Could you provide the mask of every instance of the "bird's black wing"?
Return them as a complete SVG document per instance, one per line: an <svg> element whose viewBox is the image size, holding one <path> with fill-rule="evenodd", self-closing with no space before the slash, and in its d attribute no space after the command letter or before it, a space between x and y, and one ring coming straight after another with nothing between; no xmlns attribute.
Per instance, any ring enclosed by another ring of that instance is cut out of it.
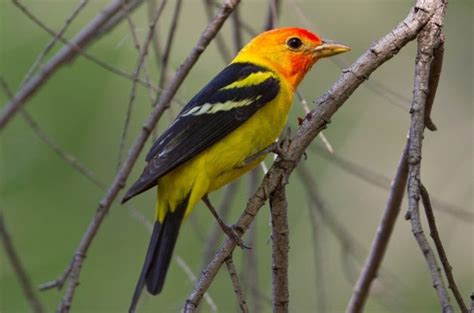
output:
<svg viewBox="0 0 474 313"><path fill-rule="evenodd" d="M221 139L234 130L251 117L257 110L276 97L280 88L279 80L275 73L265 68L249 63L233 63L225 68L188 103L170 126L156 141L146 157L147 165L138 181L129 189L122 202L126 201L132 197L156 185L159 178L195 156Z"/></svg>

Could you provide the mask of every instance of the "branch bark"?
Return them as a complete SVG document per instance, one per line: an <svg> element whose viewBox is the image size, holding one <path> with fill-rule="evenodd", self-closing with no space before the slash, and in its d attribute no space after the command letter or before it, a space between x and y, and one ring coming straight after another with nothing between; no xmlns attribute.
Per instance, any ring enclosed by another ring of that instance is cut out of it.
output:
<svg viewBox="0 0 474 313"><path fill-rule="evenodd" d="M325 128L331 117L344 103L350 96L369 76L375 70L381 65L397 54L400 49L416 37L421 28L426 24L434 13L435 1L425 1L419 0L406 18L390 32L375 43L363 54L357 60L351 67L344 71L329 91L317 100L318 107L306 116L298 130L297 134L286 151L284 159L278 158L274 163L271 169L266 175L261 185L253 197L249 199L246 207L236 224L242 234L246 231L254 219L256 215L272 193L280 187L282 182L286 181L303 155L305 150L321 130ZM225 260L235 248L235 242L227 238L199 278L197 283L185 303L185 310L196 308L200 302L203 294L208 288Z"/></svg>
<svg viewBox="0 0 474 313"><path fill-rule="evenodd" d="M135 140L130 150L127 158L124 162L106 193L99 203L96 213L83 236L71 264L71 269L69 276L68 286L61 303L57 311L61 313L69 312L73 296L78 282L80 270L86 254L104 218L108 212L119 191L124 187L126 180L132 169L152 130L181 85L192 67L217 33L225 21L240 1L238 0L227 0L222 6L220 10L215 17L203 32L198 42L182 65L178 70L168 89L161 96L150 115L144 124L140 133Z"/></svg>
<svg viewBox="0 0 474 313"><path fill-rule="evenodd" d="M426 106L428 102L428 95L436 90L430 90L430 73L434 56L435 48L439 46L442 35L441 31L446 5L446 1L440 1L433 17L421 31L418 37L418 49L415 68L415 76L412 106L410 111L411 115L411 121L409 138L408 159L409 168L408 181L408 196L409 214L407 215L410 220L413 234L425 258L432 277L433 286L437 293L441 308L443 313L453 312L445 286L436 259L423 230L420 218L419 211L420 187L421 189L420 175L422 152L422 143L425 126L425 122Z"/></svg>
<svg viewBox="0 0 474 313"><path fill-rule="evenodd" d="M288 227L287 204L284 185L275 190L275 192L270 196L270 201L272 228L272 274L272 293L273 313L287 313L289 304L288 277L288 273L289 231Z"/></svg>
<svg viewBox="0 0 474 313"><path fill-rule="evenodd" d="M451 266L441 240L436 224L435 217L431 203L429 194L427 190L422 183L420 186L420 192L423 205L425 209L425 214L427 218L430 230L430 234L432 238L435 243L436 248L448 281L448 286L452 291L460 309L462 313L468 313L467 307L465 303L455 281Z"/></svg>
<svg viewBox="0 0 474 313"><path fill-rule="evenodd" d="M107 6L85 27L71 40L71 45L64 46L44 67L42 71L30 79L15 96L5 107L0 114L0 132L17 112L36 91L47 82L60 67L73 59L78 54L78 50L83 48L89 44L95 37L97 32L127 4L127 0L114 0ZM17 0L11 0L20 8L24 6Z"/></svg>
<svg viewBox="0 0 474 313"><path fill-rule="evenodd" d="M229 256L226 260L225 262L231 279L234 290L235 293L239 303L240 312L244 313L248 313L249 312L245 298L242 289L233 260L232 261L232 256Z"/></svg>
<svg viewBox="0 0 474 313"><path fill-rule="evenodd" d="M391 236L396 221L399 214L405 190L408 172L407 153L408 141L404 149L400 160L398 164L395 176L390 189L389 197L380 222L379 223L376 234L373 240L369 254L358 279L354 287L354 290L346 311L348 313L357 313L362 311L369 293L372 282L376 278Z"/></svg>

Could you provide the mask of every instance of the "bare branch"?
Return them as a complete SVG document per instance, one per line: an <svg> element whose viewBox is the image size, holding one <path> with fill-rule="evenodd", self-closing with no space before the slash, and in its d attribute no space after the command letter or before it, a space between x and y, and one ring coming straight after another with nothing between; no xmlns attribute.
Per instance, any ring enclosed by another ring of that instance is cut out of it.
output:
<svg viewBox="0 0 474 313"><path fill-rule="evenodd" d="M421 1L417 2L417 9L412 9L406 19L385 36L371 46L348 70L344 71L329 91L317 100L319 107L306 117L285 154L284 160L278 158L266 176L254 196L249 199L246 209L242 214L236 224L241 229L241 233L245 232L253 221L255 216L271 194L280 187L282 182L286 181L296 166L297 162L303 155L306 149L315 137L327 124L330 118L349 97L375 69L398 53L405 44L414 39L421 28L428 22L434 11L434 3L430 1ZM234 241L227 239L222 245L201 275L193 290L186 301L185 310L192 310L197 307L204 293L209 287L222 264L236 246Z"/></svg>
<svg viewBox="0 0 474 313"><path fill-rule="evenodd" d="M326 150L311 144L310 148L320 156L332 162L345 171L375 186L388 190L390 189L391 183L389 178L376 172L369 168L363 166L341 156L336 153L332 154L328 153ZM474 222L474 213L463 209L460 207L433 197L432 202L439 212L443 212L449 214L463 222Z"/></svg>
<svg viewBox="0 0 474 313"><path fill-rule="evenodd" d="M268 9L267 18L263 27L264 30L269 30L275 28L277 25L278 16L280 11L280 7L281 1L279 0L269 0L268 3Z"/></svg>
<svg viewBox="0 0 474 313"><path fill-rule="evenodd" d="M15 249L10 235L6 227L3 214L2 209L0 209L0 240L3 245L8 259L16 275L26 299L26 300L34 313L41 313L45 312L43 307L35 291L31 282L30 278L26 272L22 263Z"/></svg>
<svg viewBox="0 0 474 313"><path fill-rule="evenodd" d="M289 301L288 280L288 257L289 245L287 207L287 203L284 185L274 191L270 197L270 205L272 220L272 274L272 291L273 295L272 299L273 305L273 312L278 313L284 313L288 312Z"/></svg>
<svg viewBox="0 0 474 313"><path fill-rule="evenodd" d="M83 48L89 44L95 37L96 32L100 30L122 7L126 2L126 0L114 0L106 7L86 26L71 40L71 45L64 46L44 67L42 71L28 81L15 96L5 107L0 114L0 131L6 125L15 114L38 89L63 65L71 61L78 53L79 49ZM19 0L12 0L14 4L33 20L37 20Z"/></svg>
<svg viewBox="0 0 474 313"><path fill-rule="evenodd" d="M232 256L229 256L226 260L225 262L231 279L234 290L235 293L239 303L240 312L244 313L248 313L249 312L245 298L243 294L242 290L237 273L235 266L232 259Z"/></svg>
<svg viewBox="0 0 474 313"><path fill-rule="evenodd" d="M456 284L452 270L452 267L449 262L444 248L437 228L434 214L431 203L429 194L427 190L423 184L420 184L420 193L425 212L430 230L430 234L434 241L440 259L448 281L448 286L452 291L460 309L462 313L468 313L468 309Z"/></svg>
<svg viewBox="0 0 474 313"><path fill-rule="evenodd" d="M88 2L90 0L80 0L78 6L74 9L72 13L66 20L63 26L57 34L46 46L36 59L28 72L25 76L21 85L23 85L28 82L31 78L37 71L43 63L44 60L48 52L52 49L54 45L64 34L67 29L71 23L78 15L82 10Z"/></svg>
<svg viewBox="0 0 474 313"><path fill-rule="evenodd" d="M441 2L437 8L432 18L421 31L418 37L418 51L416 60L413 99L411 111L411 121L409 138L408 159L409 168L408 181L408 198L409 212L408 216L410 220L413 234L425 258L431 274L433 286L435 288L442 311L448 313L453 311L435 256L423 231L419 213L420 185L420 173L422 153L422 143L425 126L425 106L427 102L427 95L431 92L436 92L429 90L430 71L435 48L440 37L443 18L446 6L446 2Z"/></svg>
<svg viewBox="0 0 474 313"><path fill-rule="evenodd" d="M176 3L168 35L163 53L162 57L160 78L159 83L160 81L160 87L162 88L166 86L167 77L169 58L173 42L174 41L177 27L177 23L181 10L182 0L177 0Z"/></svg>
<svg viewBox="0 0 474 313"><path fill-rule="evenodd" d="M226 44L225 41L219 33L215 38L215 42L217 46L219 52L225 64L229 63L232 59L231 54L228 49ZM205 4L205 9L208 20L211 21L213 15L213 11L212 0L203 0Z"/></svg>
<svg viewBox="0 0 474 313"><path fill-rule="evenodd" d="M242 31L242 24L239 11L239 7L235 9L232 15L233 29L232 27L233 35L234 48L236 52L240 51L243 46Z"/></svg>
<svg viewBox="0 0 474 313"><path fill-rule="evenodd" d="M312 211L311 213L315 219L314 213L318 213L319 220L321 220L321 224L327 227L340 243L342 253L341 258L344 275L346 279L349 283L354 284L357 278L358 272L354 265L354 260L363 265L366 256L369 252L354 236L348 229L348 227L338 219L333 208L329 207L318 188L318 184L308 168L301 162L297 169L297 173L302 182L310 202ZM405 304L399 299L395 300L394 296L400 288L401 282L397 279L397 275L391 272L387 269L382 268L377 279L384 288L389 291L384 299L376 298L385 306L389 308L395 303L398 310Z"/></svg>
<svg viewBox="0 0 474 313"><path fill-rule="evenodd" d="M157 9L149 26L149 29L144 43L140 49L136 67L133 76L133 81L129 99L127 109L126 115L119 146L118 159L118 167L120 167L123 155L123 150L124 150L132 111L133 103L135 99L136 90L138 77L145 61L145 58L148 52L148 48L151 41L154 35L155 29L156 24L164 9L166 2L165 0L162 0L160 5Z"/></svg>
<svg viewBox="0 0 474 313"><path fill-rule="evenodd" d="M189 72L221 27L227 18L239 2L239 0L227 0L215 17L203 32L198 42L177 72L168 89L161 96L131 148L127 157L107 191L99 203L96 213L84 234L74 256L67 289L58 310L61 313L69 311L73 296L78 282L80 270L87 252L104 218L109 210L111 205L121 188L123 188L126 180L142 149L152 130L174 96Z"/></svg>
<svg viewBox="0 0 474 313"><path fill-rule="evenodd" d="M396 173L390 189L389 197L380 222L379 223L376 234L373 240L369 254L355 286L354 290L346 311L348 313L357 313L362 311L369 293L372 282L376 277L384 256L396 221L399 214L405 190L408 172L407 154L408 142L402 153L402 155L397 167Z"/></svg>

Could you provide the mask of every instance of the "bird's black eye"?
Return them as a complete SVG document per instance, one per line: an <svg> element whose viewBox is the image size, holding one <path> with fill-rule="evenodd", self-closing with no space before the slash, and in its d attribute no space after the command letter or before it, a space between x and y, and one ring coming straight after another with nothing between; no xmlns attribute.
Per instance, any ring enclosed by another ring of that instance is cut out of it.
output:
<svg viewBox="0 0 474 313"><path fill-rule="evenodd" d="M287 44L291 49L295 49L295 50L300 48L303 44L301 40L302 39L300 39L296 37L291 37L293 38L288 39Z"/></svg>

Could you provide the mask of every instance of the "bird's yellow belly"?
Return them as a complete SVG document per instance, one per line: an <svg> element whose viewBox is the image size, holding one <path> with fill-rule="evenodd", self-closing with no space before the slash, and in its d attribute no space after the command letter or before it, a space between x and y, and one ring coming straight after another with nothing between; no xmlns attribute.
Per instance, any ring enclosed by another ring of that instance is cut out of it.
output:
<svg viewBox="0 0 474 313"><path fill-rule="evenodd" d="M257 166L266 157L263 156L247 165L243 166L245 159L261 151L273 143L278 137L286 123L288 112L291 105L291 94L283 91L278 97L264 106L238 128L219 141L179 167L159 179L158 184L157 219L162 221L168 210L172 211L189 195L188 205L185 215L188 215L197 202L206 194L223 186Z"/></svg>

